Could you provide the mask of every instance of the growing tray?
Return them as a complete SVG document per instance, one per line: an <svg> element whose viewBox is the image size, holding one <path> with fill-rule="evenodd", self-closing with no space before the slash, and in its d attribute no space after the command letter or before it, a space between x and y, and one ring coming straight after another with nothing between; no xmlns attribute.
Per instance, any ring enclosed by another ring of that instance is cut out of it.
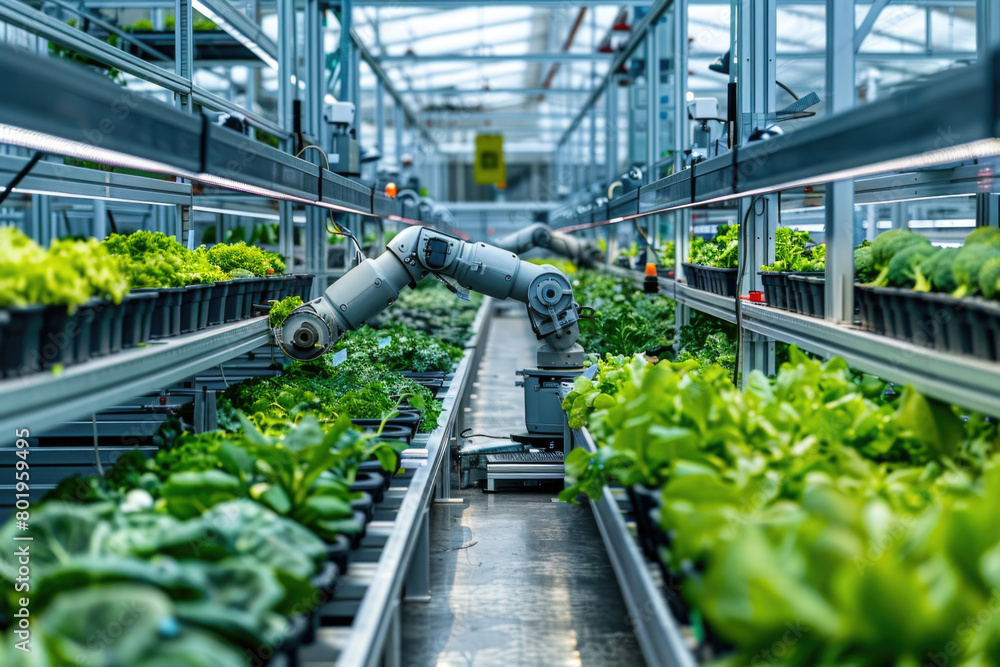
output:
<svg viewBox="0 0 1000 667"><path fill-rule="evenodd" d="M739 269L734 268L730 269L702 266L701 265L700 270L703 274L704 290L726 297L735 297L737 294L737 289Z"/></svg>
<svg viewBox="0 0 1000 667"><path fill-rule="evenodd" d="M138 293L155 293L157 297L152 309L151 334L151 339L166 338L181 335L181 299L185 288L179 287L177 288L158 288L133 290Z"/></svg>
<svg viewBox="0 0 1000 667"><path fill-rule="evenodd" d="M227 300L230 289L231 281L221 281L213 284L206 302L206 326L213 326L221 324L225 321L225 312Z"/></svg>
<svg viewBox="0 0 1000 667"><path fill-rule="evenodd" d="M151 334L153 310L157 295L153 293L145 293L129 292L122 301L122 348L127 349L149 342Z"/></svg>
<svg viewBox="0 0 1000 667"><path fill-rule="evenodd" d="M40 345L44 306L30 306L23 308L15 308L5 309L8 316L6 324L0 324L0 375L7 377L14 377L41 370Z"/></svg>
<svg viewBox="0 0 1000 667"><path fill-rule="evenodd" d="M760 271L758 274L761 278L761 282L765 297L765 303L771 307L788 310L789 306L786 290L788 289L787 272Z"/></svg>
<svg viewBox="0 0 1000 667"><path fill-rule="evenodd" d="M958 299L944 294L919 292L894 288L880 288L855 285L855 298L859 308L861 326L869 331L947 353L969 356L996 362L1000 360L1000 303L976 297Z"/></svg>
<svg viewBox="0 0 1000 667"><path fill-rule="evenodd" d="M250 314L246 304L248 300L246 296L249 285L250 279L235 279L229 282L229 289L224 306L224 322L229 323L245 319Z"/></svg>
<svg viewBox="0 0 1000 667"><path fill-rule="evenodd" d="M806 315L821 318L825 316L825 279L805 274L789 274L787 277L788 285L793 296L793 311Z"/></svg>
<svg viewBox="0 0 1000 667"><path fill-rule="evenodd" d="M210 296L211 284L199 284L185 286L181 294L180 319L180 333L191 333L204 328L207 324L209 306L206 302ZM203 304L205 305L204 312L204 320L202 316Z"/></svg>

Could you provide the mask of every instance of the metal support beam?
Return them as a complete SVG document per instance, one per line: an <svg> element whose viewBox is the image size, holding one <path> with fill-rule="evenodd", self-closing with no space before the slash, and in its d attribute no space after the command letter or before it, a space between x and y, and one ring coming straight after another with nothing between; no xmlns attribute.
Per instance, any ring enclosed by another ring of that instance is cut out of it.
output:
<svg viewBox="0 0 1000 667"><path fill-rule="evenodd" d="M650 181L656 178L651 167L658 160L660 152L659 139L659 116L660 64L659 32L655 23L648 28L646 40L646 76L647 82L646 131L646 164L650 174Z"/></svg>
<svg viewBox="0 0 1000 667"><path fill-rule="evenodd" d="M777 0L740 0L733 5L737 16L734 22L735 48L734 74L736 81L740 116L737 123L739 144L746 144L750 136L755 130L772 124L776 107L776 83ZM774 260L775 231L779 214L776 194L740 200L739 209L740 221L747 221L741 231L744 248L740 269L742 276L742 295L761 290L757 268ZM771 375L774 371L774 343L743 330L737 343L740 347L741 359L741 382L746 383L752 370L758 370Z"/></svg>
<svg viewBox="0 0 1000 667"><path fill-rule="evenodd" d="M175 62L175 73L184 79L191 81L193 69L193 16L191 0L175 0L175 49L176 53ZM177 94L174 102L181 108L190 108L190 96Z"/></svg>
<svg viewBox="0 0 1000 667"><path fill-rule="evenodd" d="M354 61L353 56L354 42L352 38L352 0L341 0L339 18L341 27L340 40L340 91L339 100L352 102L357 104L358 100L354 99L353 93L354 91L352 78L356 73L352 71Z"/></svg>
<svg viewBox="0 0 1000 667"><path fill-rule="evenodd" d="M418 519L419 525L417 538L406 575L404 601L409 602L429 602L431 598L430 579L429 526L429 508L425 508L422 512L422 516Z"/></svg>
<svg viewBox="0 0 1000 667"><path fill-rule="evenodd" d="M837 323L853 321L853 258L854 236L854 181L848 180L828 184L826 192L826 240L827 252L826 275L826 318ZM828 0L826 9L827 25L827 108L832 115L855 107L856 90L855 85L855 0Z"/></svg>
<svg viewBox="0 0 1000 667"><path fill-rule="evenodd" d="M295 0L277 0L278 36L278 123L283 129L290 130L292 126L292 114L294 91L291 77L295 76Z"/></svg>
<svg viewBox="0 0 1000 667"><path fill-rule="evenodd" d="M618 111L618 91L617 80L613 79L611 84L607 88L605 92L606 111L605 134L606 157L605 162L607 184L613 182L618 174L618 126L620 121Z"/></svg>
<svg viewBox="0 0 1000 667"><path fill-rule="evenodd" d="M571 52L533 52L535 53L493 54L444 53L420 55L416 54L382 55L375 58L381 63L407 63L418 64L443 62L447 63L462 62L501 62L512 61L536 63L605 61L610 59L607 54L583 52L579 53Z"/></svg>
<svg viewBox="0 0 1000 667"><path fill-rule="evenodd" d="M862 23L857 29L854 35L853 46L855 54L857 53L874 26L882 12L889 3L890 0L874 0L865 17ZM853 5L853 2L849 4Z"/></svg>
<svg viewBox="0 0 1000 667"><path fill-rule="evenodd" d="M976 198L976 227L982 227L987 226L996 227L1000 226L1000 194L996 193L977 193Z"/></svg>
<svg viewBox="0 0 1000 667"><path fill-rule="evenodd" d="M618 52L601 82L594 90L574 120L564 133L559 143L565 143L570 135L580 124L588 112L589 108L595 104L603 92L608 89L613 78L621 67L639 47L644 36L648 25L656 24L664 14L673 4L675 0L657 0L649 8L646 14L633 28L632 36L624 49Z"/></svg>
<svg viewBox="0 0 1000 667"><path fill-rule="evenodd" d="M676 51L673 66L672 114L674 137L672 148L674 152L674 173L680 172L684 164L684 153L690 146L690 131L686 110L688 86L688 49L682 47L688 45L688 0L675 0L673 11L673 42Z"/></svg>
<svg viewBox="0 0 1000 667"><path fill-rule="evenodd" d="M996 49L1000 48L1000 4L995 0L977 0L976 26L977 30L977 48L980 61L985 61Z"/></svg>
<svg viewBox="0 0 1000 667"><path fill-rule="evenodd" d="M385 104L384 85L381 80L377 80L375 91L375 122L377 137L377 143L379 154L385 156Z"/></svg>

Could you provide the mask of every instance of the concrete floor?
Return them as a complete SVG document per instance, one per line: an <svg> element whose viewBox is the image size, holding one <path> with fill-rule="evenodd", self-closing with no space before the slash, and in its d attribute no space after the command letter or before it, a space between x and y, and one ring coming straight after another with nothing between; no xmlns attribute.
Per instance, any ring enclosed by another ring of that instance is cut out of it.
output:
<svg viewBox="0 0 1000 667"><path fill-rule="evenodd" d="M432 600L428 603L408 602L403 607L403 667L558 666L642 666L641 651L627 623L625 606L590 509L556 501L559 486L532 491L510 491L488 494L473 488L457 490L457 476L452 483L453 496L464 498L464 504L433 506L430 519ZM514 370L533 366L536 343L523 306L495 317L477 379L476 395L467 424L476 433L502 435L524 431L522 389L514 387Z"/></svg>

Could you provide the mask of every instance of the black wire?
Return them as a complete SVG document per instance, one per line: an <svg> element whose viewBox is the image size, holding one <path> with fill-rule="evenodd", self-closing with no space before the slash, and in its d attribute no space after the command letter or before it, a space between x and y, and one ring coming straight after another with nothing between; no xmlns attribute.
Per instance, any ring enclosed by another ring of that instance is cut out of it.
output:
<svg viewBox="0 0 1000 667"><path fill-rule="evenodd" d="M740 369L743 328L742 323L742 298L741 300L743 282L746 265L746 251L745 234L750 214L755 212L756 205L761 197L757 196L752 199L738 231L739 256L738 265L739 269L735 304L736 326L736 350L733 377L733 384L738 386Z"/></svg>
<svg viewBox="0 0 1000 667"><path fill-rule="evenodd" d="M7 185L5 190L0 195L0 205L4 202L17 186L28 174L31 170L46 153L38 150Z"/></svg>
<svg viewBox="0 0 1000 667"><path fill-rule="evenodd" d="M509 435L505 436L499 436L484 434L476 434L470 433L472 429L471 428L467 428L460 433L460 437L469 439L479 437L491 439L504 440L509 440L511 439Z"/></svg>
<svg viewBox="0 0 1000 667"><path fill-rule="evenodd" d="M798 95L787 86L781 82L776 80L775 83L784 90L796 100L800 99Z"/></svg>

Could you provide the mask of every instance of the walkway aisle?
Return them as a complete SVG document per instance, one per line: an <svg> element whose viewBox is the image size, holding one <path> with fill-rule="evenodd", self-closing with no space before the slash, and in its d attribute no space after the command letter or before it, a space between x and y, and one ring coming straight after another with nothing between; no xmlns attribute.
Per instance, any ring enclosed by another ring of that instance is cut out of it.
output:
<svg viewBox="0 0 1000 667"><path fill-rule="evenodd" d="M433 506L431 514L431 602L403 604L403 667L574 666L640 667L644 660L627 622L625 606L590 509L555 501L555 491L483 493L480 489L458 489L457 478L452 483L452 494L465 500L463 504ZM523 390L514 386L514 370L534 366L536 343L522 306L495 317L478 375L469 426L477 433L504 435L524 431Z"/></svg>

